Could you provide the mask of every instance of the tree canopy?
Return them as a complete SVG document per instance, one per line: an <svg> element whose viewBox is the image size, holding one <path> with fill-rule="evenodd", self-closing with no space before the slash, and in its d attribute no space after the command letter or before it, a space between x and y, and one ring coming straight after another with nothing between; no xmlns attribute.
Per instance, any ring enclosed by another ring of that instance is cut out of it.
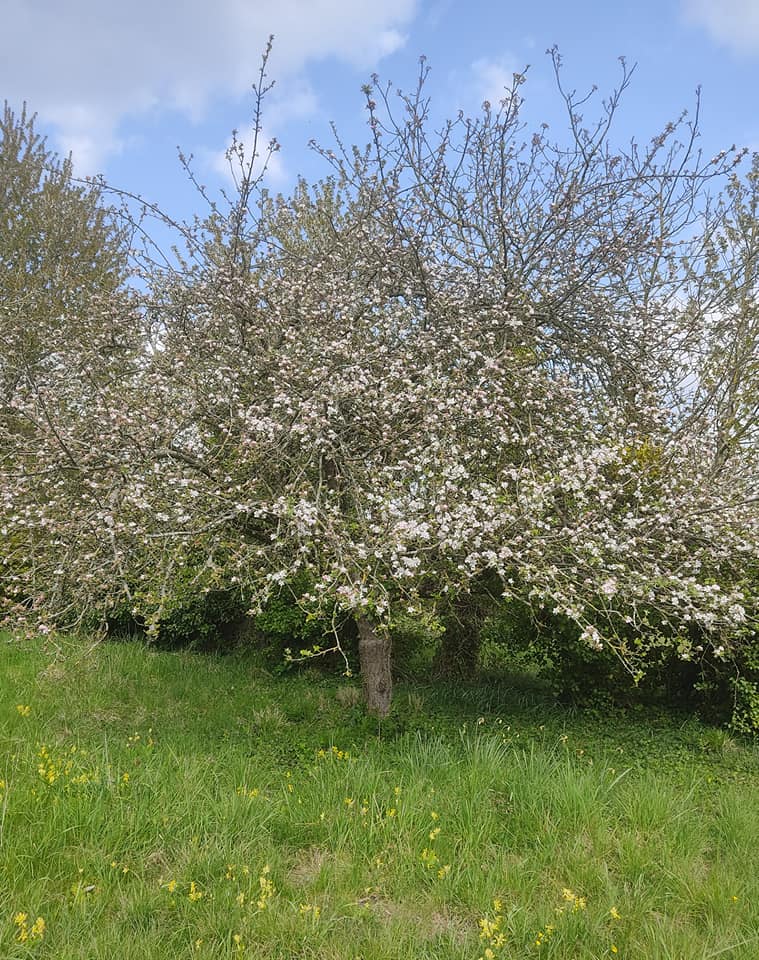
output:
<svg viewBox="0 0 759 960"><path fill-rule="evenodd" d="M422 61L417 89L406 95L374 78L365 90L371 140L365 149L320 148L329 172L318 184L299 183L291 196L272 196L263 187L255 160L237 142L229 157L240 166L239 193L185 233L193 247L178 269L150 269L148 290L138 296L124 292L120 240L96 194L68 186L65 163L50 185L34 173L41 148L19 155L32 211L63 205L88 236L70 244L65 268L36 211L12 222L15 249L38 250L49 271L35 301L40 359L52 343L56 359L43 389L35 375L17 383L4 463L2 522L12 547L6 563L15 613L52 625L79 622L125 607L155 630L182 588L231 590L253 611L283 587L335 626L349 617L358 627L360 662L370 709L384 716L392 693L392 627L399 615L434 616L488 579L503 597L563 619L583 644L613 650L634 677L643 672L650 652L666 645L683 658L730 655L756 627L757 514L756 166L741 178L735 150L707 159L698 152L697 125L683 116L643 146L614 144L613 121L629 72L589 122L580 117L581 100L563 89L558 54L554 54L558 89L567 106L568 138L554 142L545 128L529 133L520 115L522 75L496 104L433 129ZM11 270L37 276L27 253ZM256 134L265 87L263 68L257 89ZM19 313L4 321L20 332Z"/></svg>

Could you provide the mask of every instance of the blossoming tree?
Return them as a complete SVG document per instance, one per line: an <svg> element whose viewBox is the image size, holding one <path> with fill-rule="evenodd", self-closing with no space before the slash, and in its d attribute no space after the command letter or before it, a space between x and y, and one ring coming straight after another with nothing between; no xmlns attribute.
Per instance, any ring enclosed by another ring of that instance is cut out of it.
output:
<svg viewBox="0 0 759 960"><path fill-rule="evenodd" d="M54 617L65 607L77 617L124 603L157 625L189 567L198 590L233 586L253 609L283 585L299 583L302 604L355 620L368 707L381 717L389 710L392 687L391 625L400 612L419 613L455 605L483 575L496 579L501 594L556 613L575 624L579 642L611 647L634 674L644 667L647 649L665 642L686 656L705 643L722 650L737 642L755 615L741 572L758 552L754 454L738 443L723 451L716 405L706 395L703 338L713 329L712 305L699 295L713 266L702 257L706 241L728 224L726 207L708 202L707 189L732 173L733 154L705 161L695 149L695 126L671 125L646 148L613 149L610 128L628 74L588 128L568 92L569 143L553 144L544 129L526 137L520 115L520 75L495 109L487 103L476 120L460 117L431 134L423 64L417 89L407 96L373 82L366 90L371 140L366 150L322 150L332 175L312 188L301 182L291 197L272 197L259 188L260 167L236 145L240 190L228 209L195 226L191 256L180 271L154 275L140 310L122 301L101 310L91 338L70 345L65 370L42 419L32 390L16 406L30 425L29 456L45 466L42 478L31 467L4 478L3 523L18 544L47 540L32 569L13 570L23 609ZM104 344L111 330L129 343L117 363Z"/></svg>

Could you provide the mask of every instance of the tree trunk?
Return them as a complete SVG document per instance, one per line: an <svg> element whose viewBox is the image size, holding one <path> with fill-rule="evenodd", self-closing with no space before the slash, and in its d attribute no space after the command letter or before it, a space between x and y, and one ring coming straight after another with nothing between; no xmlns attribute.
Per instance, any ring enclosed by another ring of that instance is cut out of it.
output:
<svg viewBox="0 0 759 960"><path fill-rule="evenodd" d="M386 628L376 623L373 619L363 615L356 618L359 635L359 657L364 693L368 710L372 714L381 718L386 717L389 712L392 694L391 652L391 638Z"/></svg>

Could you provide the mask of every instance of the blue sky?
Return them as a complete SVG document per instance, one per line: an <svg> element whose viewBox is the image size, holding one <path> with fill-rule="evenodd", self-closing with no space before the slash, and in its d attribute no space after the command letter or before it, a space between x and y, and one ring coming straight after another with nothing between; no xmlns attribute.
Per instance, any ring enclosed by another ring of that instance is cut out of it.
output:
<svg viewBox="0 0 759 960"><path fill-rule="evenodd" d="M78 173L102 172L114 185L137 191L180 218L200 208L177 163L176 145L195 156L194 166L201 181L214 188L225 183L223 156L232 127L244 132L250 118L250 89L268 33L276 36L269 74L277 81L265 115L265 132L283 143L270 179L271 188L287 190L298 172L313 178L327 171L306 146L311 137L329 145L331 119L349 142L366 140L361 86L373 71L407 89L414 83L419 55L425 54L431 67L430 88L439 114L474 113L484 98L496 99L513 72L529 65L525 115L532 126L546 120L559 138L562 132L560 107L546 49L557 43L564 58L564 83L581 91L596 83L602 95L619 79L619 55L638 66L618 117L617 138L646 140L695 101L695 87L702 85L702 146L710 155L734 143L759 150L759 0L525 0L215 0L130 0L0 0L0 96L17 108L25 99L55 149L72 153Z"/></svg>

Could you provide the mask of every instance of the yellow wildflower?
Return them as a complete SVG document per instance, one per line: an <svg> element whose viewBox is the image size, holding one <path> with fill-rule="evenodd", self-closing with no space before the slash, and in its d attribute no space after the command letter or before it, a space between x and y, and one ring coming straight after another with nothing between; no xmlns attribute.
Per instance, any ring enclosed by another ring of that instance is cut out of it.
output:
<svg viewBox="0 0 759 960"><path fill-rule="evenodd" d="M480 939L485 940L491 940L498 932L500 928L501 918L497 917L494 921L487 918L483 918L479 919L478 924L480 928Z"/></svg>
<svg viewBox="0 0 759 960"><path fill-rule="evenodd" d="M257 904L258 909L262 911L266 909L268 900L272 898L276 892L273 882L269 877L270 867L268 864L262 868L259 880L260 895Z"/></svg>

